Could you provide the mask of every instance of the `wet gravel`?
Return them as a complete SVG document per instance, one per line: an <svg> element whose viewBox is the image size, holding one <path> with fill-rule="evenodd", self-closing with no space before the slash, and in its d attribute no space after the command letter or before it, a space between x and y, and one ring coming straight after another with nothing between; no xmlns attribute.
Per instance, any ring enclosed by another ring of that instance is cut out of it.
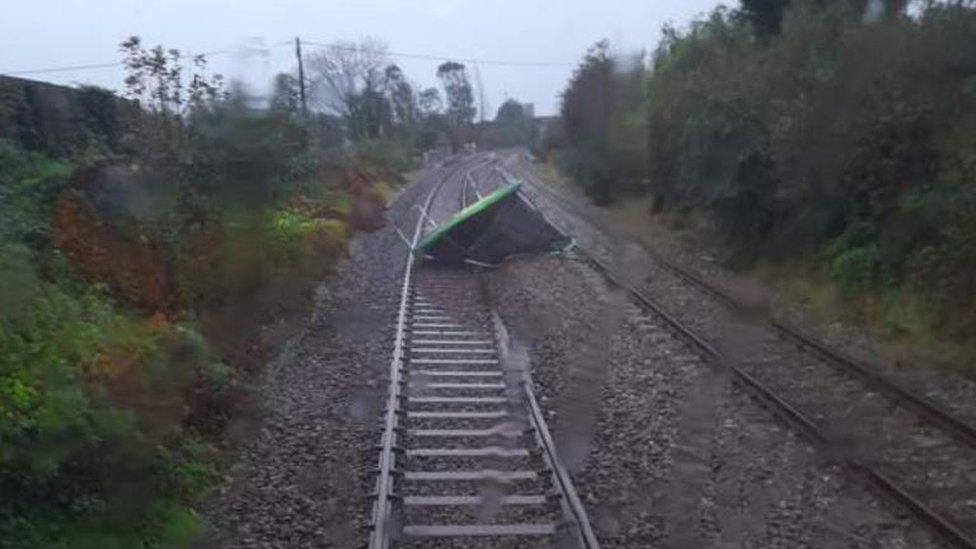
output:
<svg viewBox="0 0 976 549"><path fill-rule="evenodd" d="M568 464L602 547L938 547L917 522L879 500L784 427L685 344L607 285L588 265L565 258L543 257L508 263L491 277L493 300L515 337L522 338L531 350L533 373L542 406L546 409L561 457Z"/></svg>
<svg viewBox="0 0 976 549"><path fill-rule="evenodd" d="M371 501L367 498L375 485L375 471L380 430L376 419L386 394L396 311L406 250L390 225L373 233L358 235L352 242L349 257L330 280L318 290L313 311L301 333L294 338L268 370L263 385L265 413L255 440L245 448L227 483L209 505L204 519L209 533L201 545L239 548L358 547L368 542ZM435 170L402 191L388 215L402 227L412 226L418 213L411 209L445 172Z"/></svg>
<svg viewBox="0 0 976 549"><path fill-rule="evenodd" d="M879 500L781 424L652 317L646 315L584 263L568 257L542 256L508 263L487 277L492 299L513 337L529 349L538 398L550 421L561 459L569 468L603 547L939 547L905 511ZM392 228L357 237L348 261L320 291L307 328L291 342L266 378L266 414L256 441L246 449L229 483L207 512L208 547L360 547L366 543L379 433L376 421L386 389L394 322L405 250ZM452 167L435 170L403 192L390 213L402 228L410 227L418 214L412 208ZM595 242L640 270L646 261L618 247L580 219L571 220ZM459 193L449 189L434 207L438 216L457 208ZM683 297L682 307L695 311L707 300ZM658 291L675 293L672 285Z"/></svg>
<svg viewBox="0 0 976 549"><path fill-rule="evenodd" d="M716 258L721 256L720 250L709 249L700 243L689 244L661 235L652 235L656 253L664 255L670 261L690 271L727 294L758 307L757 313L768 314L771 309L779 319L788 322L832 348L869 364L886 377L937 403L971 425L976 426L976 380L973 373L956 372L921 360L886 357L879 343L863 330L837 321L825 321L814 314L808 304L786 302L771 291L724 268ZM730 321L728 308L712 295L682 280L662 265L645 257L641 266L647 270L646 286L669 309L708 334ZM595 233L582 237L591 239L590 244L609 249L630 238L610 229L613 225L606 212L586 203L584 199L561 190L554 192L562 198L560 206L570 209L576 219L566 220L581 233L590 233L593 228L600 228ZM510 171L532 182L540 181L534 165L517 152L500 155Z"/></svg>
<svg viewBox="0 0 976 549"><path fill-rule="evenodd" d="M645 291L682 322L714 345L810 418L833 439L837 449L892 476L902 487L971 535L976 535L976 522L970 502L976 500L976 449L954 439L951 435L923 424L913 412L893 406L892 401L858 378L834 370L830 363L800 348L763 322L768 314L764 293L760 288L739 283L736 297L749 305L744 311L734 309L712 294L678 277L637 246L620 245L620 235L610 236L595 228L579 204L558 204L542 196L544 207L580 241L581 246L620 268L634 272L631 283ZM964 386L951 393L957 396L967 391ZM971 401L952 407L957 409L973 405Z"/></svg>

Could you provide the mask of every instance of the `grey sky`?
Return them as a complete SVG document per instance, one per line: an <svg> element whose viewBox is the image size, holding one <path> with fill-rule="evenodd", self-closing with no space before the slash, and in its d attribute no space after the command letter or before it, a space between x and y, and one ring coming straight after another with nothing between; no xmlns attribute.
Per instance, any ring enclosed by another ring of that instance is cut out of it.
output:
<svg viewBox="0 0 976 549"><path fill-rule="evenodd" d="M127 35L138 34L150 45L160 44L190 52L231 49L237 52L211 59L213 71L241 79L259 89L277 72L294 67L294 51L288 46L272 46L297 36L317 43L371 36L385 40L391 51L468 58L576 63L590 44L607 37L619 52L655 46L662 24L670 21L681 25L718 4L713 0L589 0L583 1L475 0L221 0L0 0L0 72L111 62L119 59L117 46ZM490 115L508 97L536 104L536 114L553 114L558 108L558 95L572 71L573 66L527 67L479 65ZM103 69L31 75L25 77L67 84L85 83L117 88L121 81L121 69ZM394 58L414 83L421 86L434 85L437 61ZM267 47L266 53L246 53L250 47Z"/></svg>

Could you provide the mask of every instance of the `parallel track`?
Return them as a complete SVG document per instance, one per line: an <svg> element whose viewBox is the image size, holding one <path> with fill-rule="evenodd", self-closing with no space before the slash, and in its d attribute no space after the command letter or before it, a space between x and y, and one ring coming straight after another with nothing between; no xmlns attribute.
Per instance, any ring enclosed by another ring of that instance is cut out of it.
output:
<svg viewBox="0 0 976 549"><path fill-rule="evenodd" d="M785 321L769 318L769 325L783 336L795 342L799 345L829 361L830 365L851 375L859 377L901 404L912 408L918 413L927 416L928 420L939 425L969 445L976 446L976 427L956 417L942 406L885 377L877 372L878 368L825 345L802 333L800 329ZM741 310L746 308L745 304L695 274L648 248L643 248L653 260L678 277L721 301L730 307ZM539 189L544 192L564 210L568 209L564 199L542 185L534 185L534 189ZM586 217L581 211L577 210L573 214Z"/></svg>
<svg viewBox="0 0 976 549"><path fill-rule="evenodd" d="M664 321L708 358L725 366L731 371L736 382L750 390L762 403L795 426L811 440L834 454L841 453L840 460L853 472L865 478L884 495L903 505L955 546L976 548L973 531L976 526L976 508L971 515L946 512L947 502L955 504L953 491L959 491L963 500L976 494L976 478L969 479L968 485L932 488L928 498L917 495L924 487L906 485L902 480L882 471L887 463L879 463L839 450L845 446L800 408L792 404L781 392L726 358L711 344L667 311L643 290L632 285L604 260L587 250L579 248L585 259L615 284L628 291L641 306ZM781 322L771 320L772 326L806 350L816 354L834 367L845 371L917 415L919 419L945 431L964 454L976 446L976 431L970 426L934 404L872 371L869 367L823 346ZM695 276L660 258L655 258L683 279L702 288L734 307L742 307L737 301ZM566 204L542 184L533 184L532 188L548 194L548 201L558 209L567 211ZM566 234L557 221L551 219L554 225ZM955 455L944 448L934 448L950 455ZM909 463L910 466L925 466L925 463Z"/></svg>
<svg viewBox="0 0 976 549"><path fill-rule="evenodd" d="M535 547L573 544L586 549L599 547L576 494L556 455L548 429L534 397L527 365L510 354L503 326L487 303L478 274L470 270L442 268L417 263L411 253L403 276L380 455L370 548L385 549L392 546ZM446 185L459 185L461 206L476 194L468 190L472 167L461 166L434 186L422 206L426 212ZM413 232L412 247L416 246L424 231L422 215Z"/></svg>

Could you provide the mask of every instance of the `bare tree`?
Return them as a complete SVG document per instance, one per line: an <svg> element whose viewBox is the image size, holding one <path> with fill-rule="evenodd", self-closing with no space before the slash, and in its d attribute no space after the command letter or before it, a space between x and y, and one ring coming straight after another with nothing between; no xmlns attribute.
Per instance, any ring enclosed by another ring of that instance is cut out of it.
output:
<svg viewBox="0 0 976 549"><path fill-rule="evenodd" d="M349 120L357 115L363 102L362 97L379 90L383 77L383 69L387 64L386 45L376 39L364 38L358 42L344 41L335 42L319 53L311 55L308 62L311 84L311 96L314 103L320 108Z"/></svg>

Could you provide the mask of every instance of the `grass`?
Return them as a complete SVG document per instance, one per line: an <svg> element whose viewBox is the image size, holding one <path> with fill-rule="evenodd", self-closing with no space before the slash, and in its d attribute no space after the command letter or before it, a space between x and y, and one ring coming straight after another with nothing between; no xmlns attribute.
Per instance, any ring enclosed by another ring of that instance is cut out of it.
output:
<svg viewBox="0 0 976 549"><path fill-rule="evenodd" d="M225 200L215 187L194 183L199 193L173 227L137 224L87 195L86 166L76 159L53 159L0 141L0 547L111 548L187 546L201 533L194 509L221 479L237 447L229 427L254 418L259 412L253 387L265 359L279 342L266 327L278 328L308 309L308 295L343 256L355 229L353 217L375 222L393 196L399 173L383 163L392 152L376 146L371 157L306 181L294 181L280 197L270 192L263 202Z"/></svg>
<svg viewBox="0 0 976 549"><path fill-rule="evenodd" d="M903 365L923 363L954 371L969 377L976 377L976 346L950 338L941 325L939 312L929 299L904 289L877 291L871 288L853 289L827 274L824 265L807 260L758 263L735 274L770 289L774 312L801 307L821 325L868 334L886 362ZM651 214L651 200L646 197L631 197L607 207L591 206L606 227L668 256L697 256L698 260L713 261L719 255L710 234L710 228L703 215L675 213ZM572 185L553 163L538 166L543 181L561 193L585 201L582 191Z"/></svg>
<svg viewBox="0 0 976 549"><path fill-rule="evenodd" d="M869 291L853 291L826 275L818 265L792 262L760 265L743 274L773 289L776 308L803 306L823 325L830 325L840 329L852 328L869 334L886 360L893 364L907 365L920 362L955 371L968 377L976 375L972 365L976 357L976 348L948 337L941 326L939 312L929 299L907 290Z"/></svg>

